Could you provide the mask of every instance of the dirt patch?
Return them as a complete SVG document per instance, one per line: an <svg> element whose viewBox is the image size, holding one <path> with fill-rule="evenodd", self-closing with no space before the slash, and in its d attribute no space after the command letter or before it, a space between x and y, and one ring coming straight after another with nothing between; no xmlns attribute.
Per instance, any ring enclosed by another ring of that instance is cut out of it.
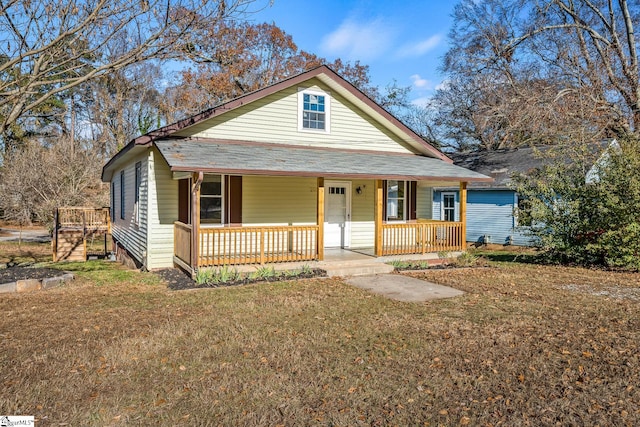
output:
<svg viewBox="0 0 640 427"><path fill-rule="evenodd" d="M568 284L557 287L560 289L568 290L576 292L585 293L596 296L608 297L610 298L621 299L640 300L640 288L629 288L613 286L599 289L589 285Z"/></svg>
<svg viewBox="0 0 640 427"><path fill-rule="evenodd" d="M40 280L41 279L56 277L60 276L65 273L59 270L48 268L13 267L0 269L0 284L5 283L15 282L19 280L36 279Z"/></svg>
<svg viewBox="0 0 640 427"><path fill-rule="evenodd" d="M168 288L176 290L181 289L187 289L195 287L196 285L195 281L191 279L191 278L188 274L177 268L168 268L154 271L154 273L160 277L167 284Z"/></svg>

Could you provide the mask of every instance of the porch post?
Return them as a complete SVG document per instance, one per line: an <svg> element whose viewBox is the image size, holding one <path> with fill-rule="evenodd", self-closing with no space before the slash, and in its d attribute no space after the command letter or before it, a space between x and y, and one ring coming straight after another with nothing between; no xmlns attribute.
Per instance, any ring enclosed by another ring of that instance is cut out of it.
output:
<svg viewBox="0 0 640 427"><path fill-rule="evenodd" d="M191 268L195 271L199 266L198 264L199 256L198 252L199 246L200 212L200 198L201 184L203 180L203 172L193 173L193 184L191 190L191 223L192 227L191 234Z"/></svg>
<svg viewBox="0 0 640 427"><path fill-rule="evenodd" d="M318 260L324 260L324 223L325 221L324 216L325 192L324 177L317 177L317 216L318 234L316 239Z"/></svg>
<svg viewBox="0 0 640 427"><path fill-rule="evenodd" d="M461 248L463 251L466 250L466 229L467 197L467 182L460 182L460 209L461 231Z"/></svg>
<svg viewBox="0 0 640 427"><path fill-rule="evenodd" d="M383 216L383 180L375 180L374 197L374 211L375 233L375 237L374 252L376 256L383 256L383 230L382 226Z"/></svg>

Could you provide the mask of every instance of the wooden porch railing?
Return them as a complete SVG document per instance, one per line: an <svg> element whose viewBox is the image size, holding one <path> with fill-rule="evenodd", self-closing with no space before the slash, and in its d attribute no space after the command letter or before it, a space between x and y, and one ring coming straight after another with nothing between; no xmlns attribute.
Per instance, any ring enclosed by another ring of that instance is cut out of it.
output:
<svg viewBox="0 0 640 427"><path fill-rule="evenodd" d="M303 226L265 226L206 228L199 229L198 252L198 267L240 264L260 264L276 262L303 261L309 261L318 259L316 241L317 243L319 226L315 225L307 225Z"/></svg>
<svg viewBox="0 0 640 427"><path fill-rule="evenodd" d="M59 207L56 213L56 227L65 228L81 228L92 230L106 230L109 234L111 225L110 216L110 207L98 208L76 207Z"/></svg>
<svg viewBox="0 0 640 427"><path fill-rule="evenodd" d="M188 266L191 264L191 240L192 226L178 221L174 222L174 252L175 256Z"/></svg>
<svg viewBox="0 0 640 427"><path fill-rule="evenodd" d="M460 222L449 222L433 220L418 220L418 222L410 223L382 224L382 255L424 254L429 252L450 251L456 251L463 250L462 233L462 228L463 224Z"/></svg>

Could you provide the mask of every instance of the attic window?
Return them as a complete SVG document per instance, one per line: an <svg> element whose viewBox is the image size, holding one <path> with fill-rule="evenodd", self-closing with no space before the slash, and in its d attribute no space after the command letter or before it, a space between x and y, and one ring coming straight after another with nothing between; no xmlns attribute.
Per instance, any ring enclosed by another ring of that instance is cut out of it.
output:
<svg viewBox="0 0 640 427"><path fill-rule="evenodd" d="M298 129L301 131L311 131L329 133L330 103L330 98L327 93L317 90L301 89L299 91L298 104L299 108Z"/></svg>

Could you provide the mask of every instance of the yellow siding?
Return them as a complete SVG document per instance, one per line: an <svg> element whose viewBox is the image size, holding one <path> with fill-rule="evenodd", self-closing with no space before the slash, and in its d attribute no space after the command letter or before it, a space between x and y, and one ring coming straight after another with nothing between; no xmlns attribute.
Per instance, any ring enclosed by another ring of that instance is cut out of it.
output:
<svg viewBox="0 0 640 427"><path fill-rule="evenodd" d="M428 219L432 219L432 188L423 186L424 184L419 183L417 190L416 198L417 212L417 218Z"/></svg>
<svg viewBox="0 0 640 427"><path fill-rule="evenodd" d="M112 225L112 234L141 264L145 263L147 233L147 219L148 179L147 169L148 165L146 153L135 157L128 162L123 169L116 170L111 181L115 183L115 212L114 219ZM135 201L135 164L140 161L141 163L141 182L139 208L140 210L140 219L139 224L135 224L135 213L134 209ZM121 173L124 169L125 193L125 212L124 219L121 219L121 201L120 197Z"/></svg>
<svg viewBox="0 0 640 427"><path fill-rule="evenodd" d="M242 210L243 225L288 225L315 224L317 211L316 202L317 185L316 178L268 177L244 176L243 181Z"/></svg>
<svg viewBox="0 0 640 427"><path fill-rule="evenodd" d="M178 218L178 182L172 179L171 171L155 148L149 152L149 163L148 174L151 178L149 182L150 195L149 200L149 229L147 249L147 268L151 269L173 267L174 237L174 223Z"/></svg>
<svg viewBox="0 0 640 427"><path fill-rule="evenodd" d="M175 135L211 138L223 138L288 144L330 147L346 149L356 149L401 152L413 152L406 144L382 126L363 113L346 99L331 91L316 78L304 83L305 88L319 89L329 93L331 102L330 117L330 133L298 131L298 87L292 87L258 100L179 132Z"/></svg>
<svg viewBox="0 0 640 427"><path fill-rule="evenodd" d="M366 248L374 246L375 231L374 218L374 186L375 182L372 180L354 180L352 183L352 201L351 248ZM359 186L362 191L359 195L356 190Z"/></svg>

